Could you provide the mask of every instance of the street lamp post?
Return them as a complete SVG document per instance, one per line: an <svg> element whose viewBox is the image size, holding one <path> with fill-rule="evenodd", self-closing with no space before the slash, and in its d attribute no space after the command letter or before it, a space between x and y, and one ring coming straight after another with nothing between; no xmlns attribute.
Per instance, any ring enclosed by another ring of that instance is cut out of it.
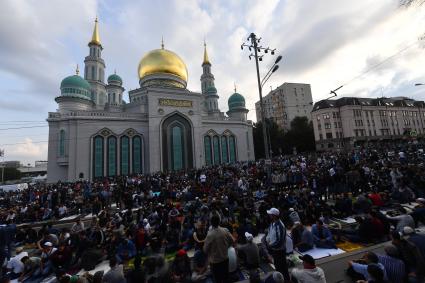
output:
<svg viewBox="0 0 425 283"><path fill-rule="evenodd" d="M3 185L4 181L4 169L5 165L4 162L3 162L2 166L1 182ZM0 157L1 157L5 157L4 156L4 150L1 150L0 148ZM3 160L4 161L4 158L3 159Z"/></svg>
<svg viewBox="0 0 425 283"><path fill-rule="evenodd" d="M250 61L253 56L256 64L256 70L258 87L260 102L260 107L261 117L263 136L265 156L266 159L270 159L269 144L266 126L264 106L263 103L262 88L264 84L268 79L278 68L277 62L283 57L279 56L275 63L263 79L262 81L260 78L259 65L259 61L262 61L263 55L258 56L258 53L262 51L265 53L271 52L269 53L274 56L275 50L268 47L257 46L261 39L262 38L257 38L255 34L251 33L247 39L247 43L243 43L241 46L242 51L244 47L248 47L250 51L254 48L254 53L249 55Z"/></svg>

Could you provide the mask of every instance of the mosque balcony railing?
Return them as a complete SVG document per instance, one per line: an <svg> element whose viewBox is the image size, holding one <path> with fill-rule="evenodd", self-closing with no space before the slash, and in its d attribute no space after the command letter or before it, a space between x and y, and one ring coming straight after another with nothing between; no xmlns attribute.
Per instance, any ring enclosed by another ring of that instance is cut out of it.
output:
<svg viewBox="0 0 425 283"><path fill-rule="evenodd" d="M128 113L116 112L94 111L69 111L71 112L61 113L57 113L53 112L49 113L49 118L55 119L68 118L72 117L73 118L81 117L106 118L114 118L135 119L141 119L146 118L148 117L147 113Z"/></svg>
<svg viewBox="0 0 425 283"><path fill-rule="evenodd" d="M57 158L57 162L59 166L67 166L68 164L68 156L60 156L58 157Z"/></svg>

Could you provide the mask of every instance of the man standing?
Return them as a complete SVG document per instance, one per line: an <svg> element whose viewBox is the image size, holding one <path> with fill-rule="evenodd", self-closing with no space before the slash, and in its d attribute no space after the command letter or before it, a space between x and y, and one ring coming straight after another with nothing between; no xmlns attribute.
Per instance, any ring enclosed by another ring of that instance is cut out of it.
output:
<svg viewBox="0 0 425 283"><path fill-rule="evenodd" d="M290 281L286 258L286 229L283 223L279 218L280 212L277 208L272 208L270 210L266 210L271 219L271 223L268 229L267 234L265 239L266 243L267 249L275 266L275 269L280 272L284 276L285 280Z"/></svg>
<svg viewBox="0 0 425 283"><path fill-rule="evenodd" d="M208 233L206 237L203 249L208 256L209 261L211 268L212 273L216 283L229 283L228 277L229 263L228 252L228 248L233 245L234 240L232 236L228 230L224 228L219 226L220 222L220 219L218 215L213 215L211 218L211 228Z"/></svg>

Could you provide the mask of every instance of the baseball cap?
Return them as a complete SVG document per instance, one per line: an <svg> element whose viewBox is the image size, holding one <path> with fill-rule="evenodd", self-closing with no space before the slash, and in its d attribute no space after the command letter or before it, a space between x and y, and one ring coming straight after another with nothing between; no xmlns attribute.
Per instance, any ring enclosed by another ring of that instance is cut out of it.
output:
<svg viewBox="0 0 425 283"><path fill-rule="evenodd" d="M425 203L425 198L418 198L417 197L416 202Z"/></svg>
<svg viewBox="0 0 425 283"><path fill-rule="evenodd" d="M50 242L46 242L45 241L44 246L48 247L52 247L54 245Z"/></svg>
<svg viewBox="0 0 425 283"><path fill-rule="evenodd" d="M306 254L302 256L299 256L300 259L305 262L310 264L311 265L315 265L315 261L313 257L311 256L312 255Z"/></svg>
<svg viewBox="0 0 425 283"><path fill-rule="evenodd" d="M248 232L245 232L245 236L247 240L248 241L252 241L253 239L253 235Z"/></svg>
<svg viewBox="0 0 425 283"><path fill-rule="evenodd" d="M268 210L267 209L267 214L272 215L279 216L280 212L278 209L273 207L274 208L272 208Z"/></svg>
<svg viewBox="0 0 425 283"><path fill-rule="evenodd" d="M291 212L295 211L294 208L289 208L290 213Z"/></svg>

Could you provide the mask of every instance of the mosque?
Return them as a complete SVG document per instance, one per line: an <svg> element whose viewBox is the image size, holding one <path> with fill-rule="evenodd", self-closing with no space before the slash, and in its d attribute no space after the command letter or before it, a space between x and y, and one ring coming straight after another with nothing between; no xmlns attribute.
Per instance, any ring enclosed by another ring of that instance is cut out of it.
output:
<svg viewBox="0 0 425 283"><path fill-rule="evenodd" d="M175 53L164 48L164 44L158 49L152 50L143 56L138 66L139 88L128 91L128 103L124 99L123 79L116 73L111 74L105 82L105 62L102 56L103 47L100 40L98 22L96 18L92 39L88 44L89 53L84 60L84 78L80 76L77 66L76 74L63 79L60 85L60 95L54 99L59 106L56 112L49 112L47 121L49 125L48 166L48 182L71 181L82 179L92 180L109 176L151 173L161 171L173 171L234 162L254 160L252 122L247 120L247 110L243 96L235 91L228 100L228 112L220 112L218 105L219 96L214 84L215 80L205 44L202 64L201 93L187 89L188 71L184 61Z"/></svg>

